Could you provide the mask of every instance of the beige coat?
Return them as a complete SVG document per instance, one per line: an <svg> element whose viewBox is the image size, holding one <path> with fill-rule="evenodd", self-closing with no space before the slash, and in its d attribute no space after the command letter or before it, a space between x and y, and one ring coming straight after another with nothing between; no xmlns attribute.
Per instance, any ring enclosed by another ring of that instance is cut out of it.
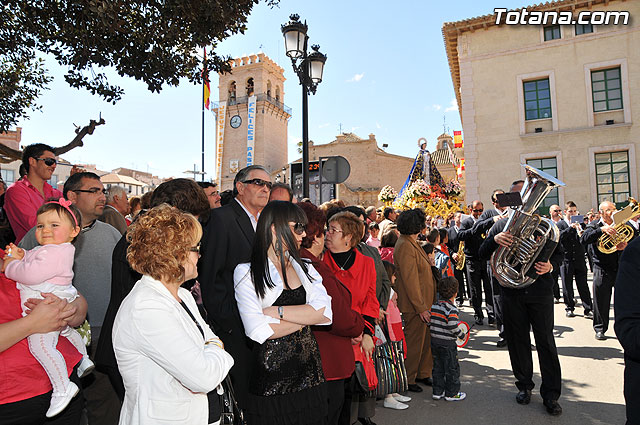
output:
<svg viewBox="0 0 640 425"><path fill-rule="evenodd" d="M436 288L430 264L428 262L426 253L418 243L412 236L404 235L400 235L395 247L393 256L396 267L396 291L398 294L398 304L399 310L403 313L413 313L418 314L430 309L435 300Z"/></svg>

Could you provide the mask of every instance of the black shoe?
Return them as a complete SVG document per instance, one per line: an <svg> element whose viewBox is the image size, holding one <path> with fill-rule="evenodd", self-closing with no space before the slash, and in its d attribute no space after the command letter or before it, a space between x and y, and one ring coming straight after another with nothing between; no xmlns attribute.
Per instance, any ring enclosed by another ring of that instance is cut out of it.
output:
<svg viewBox="0 0 640 425"><path fill-rule="evenodd" d="M606 340L606 338L603 332L599 331L597 331L595 335L595 337L596 339L601 341Z"/></svg>
<svg viewBox="0 0 640 425"><path fill-rule="evenodd" d="M531 397L531 390L525 389L524 390L520 390L516 396L516 399L517 403L525 405L530 403Z"/></svg>
<svg viewBox="0 0 640 425"><path fill-rule="evenodd" d="M587 311L584 313L584 317L587 319L593 319L593 313L591 311Z"/></svg>
<svg viewBox="0 0 640 425"><path fill-rule="evenodd" d="M428 386L432 386L433 384L432 378L428 377L426 378L420 378L416 379L416 382L422 383L424 385Z"/></svg>
<svg viewBox="0 0 640 425"><path fill-rule="evenodd" d="M361 424L366 425L377 425L370 419L372 418L358 418L358 420Z"/></svg>
<svg viewBox="0 0 640 425"><path fill-rule="evenodd" d="M559 298L555 298L554 300L554 304L559 304L560 302Z"/></svg>
<svg viewBox="0 0 640 425"><path fill-rule="evenodd" d="M555 400L546 399L542 401L547 411L550 415L556 416L560 415L562 413L562 409L558 402Z"/></svg>
<svg viewBox="0 0 640 425"><path fill-rule="evenodd" d="M408 387L408 391L418 393L422 392L423 390L419 385L415 384L409 384Z"/></svg>
<svg viewBox="0 0 640 425"><path fill-rule="evenodd" d="M488 324L490 325L494 325L495 321L496 320L492 317L488 317Z"/></svg>
<svg viewBox="0 0 640 425"><path fill-rule="evenodd" d="M566 312L566 317L571 318L575 317L575 313L573 311L569 310L567 311Z"/></svg>
<svg viewBox="0 0 640 425"><path fill-rule="evenodd" d="M483 318L476 318L475 320L475 324L478 325L484 325L484 323Z"/></svg>
<svg viewBox="0 0 640 425"><path fill-rule="evenodd" d="M507 344L507 340L503 338L499 338L501 339L497 342L497 347L500 348L505 347Z"/></svg>

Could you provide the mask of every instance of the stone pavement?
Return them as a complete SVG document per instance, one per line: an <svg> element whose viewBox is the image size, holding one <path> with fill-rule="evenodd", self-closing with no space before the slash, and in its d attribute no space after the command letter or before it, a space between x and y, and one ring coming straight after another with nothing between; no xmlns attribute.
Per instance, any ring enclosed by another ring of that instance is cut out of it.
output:
<svg viewBox="0 0 640 425"><path fill-rule="evenodd" d="M533 351L535 387L530 405L523 406L516 403L515 396L517 392L506 347L497 349L498 331L487 324L473 327L468 345L459 351L461 375L461 391L467 392L467 399L457 402L436 401L431 398L431 388L423 385L423 393L407 393L413 397L409 409L402 411L382 408L382 402L378 401L374 422L379 425L390 424L471 424L475 425L490 424L554 424L571 425L610 424L621 425L625 423L625 410L623 393L623 352L613 332L613 307L610 311L611 319L606 341L596 341L591 320L585 319L581 307L576 308L574 318L566 318L563 302L555 305L555 336L561 363L563 389L559 401L563 409L563 414L557 418L546 414L539 392L540 379L538 357ZM473 311L466 300L461 313L461 319L473 324ZM591 274L588 282L591 289Z"/></svg>

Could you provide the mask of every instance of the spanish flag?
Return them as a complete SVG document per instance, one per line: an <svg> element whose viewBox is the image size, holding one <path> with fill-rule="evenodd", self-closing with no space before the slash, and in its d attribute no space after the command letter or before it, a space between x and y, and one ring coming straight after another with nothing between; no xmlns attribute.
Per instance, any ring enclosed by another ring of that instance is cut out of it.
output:
<svg viewBox="0 0 640 425"><path fill-rule="evenodd" d="M454 147L457 148L462 148L463 146L462 132L460 131L454 131Z"/></svg>
<svg viewBox="0 0 640 425"><path fill-rule="evenodd" d="M204 50L204 68L203 72L204 88L204 107L209 110L210 102L210 86L207 69L206 68L206 47Z"/></svg>

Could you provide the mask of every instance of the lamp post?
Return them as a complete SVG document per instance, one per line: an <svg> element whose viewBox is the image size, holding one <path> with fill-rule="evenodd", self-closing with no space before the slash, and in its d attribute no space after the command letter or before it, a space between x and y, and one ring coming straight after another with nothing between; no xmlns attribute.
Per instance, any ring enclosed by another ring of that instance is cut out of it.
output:
<svg viewBox="0 0 640 425"><path fill-rule="evenodd" d="M303 188L303 198L309 198L309 164L308 141L308 94L315 94L318 85L322 80L323 70L327 57L319 51L319 45L311 45L312 52L308 55L307 50L308 37L307 34L308 25L299 21L299 15L292 14L288 23L282 25L281 28L284 38L286 55L291 58L293 68L299 79L302 89L302 166Z"/></svg>

